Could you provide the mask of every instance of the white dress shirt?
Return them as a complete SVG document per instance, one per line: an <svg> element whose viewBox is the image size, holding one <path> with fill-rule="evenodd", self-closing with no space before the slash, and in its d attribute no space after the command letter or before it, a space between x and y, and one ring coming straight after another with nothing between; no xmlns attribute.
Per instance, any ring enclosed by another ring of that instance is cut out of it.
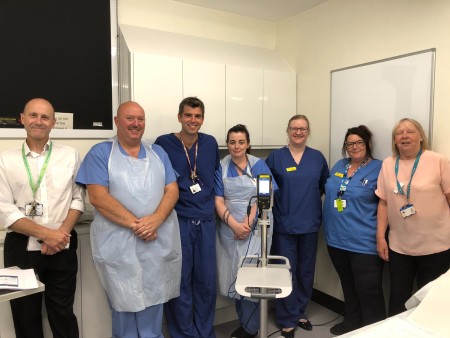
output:
<svg viewBox="0 0 450 338"><path fill-rule="evenodd" d="M43 226L47 225L53 228L57 225L61 225L70 208L84 212L84 203L85 189L75 183L75 178L80 165L80 161L78 153L74 148L58 144L52 143L52 150L44 176L34 199L27 172L22 155L22 146L0 153L0 226L7 228L20 219L26 217ZM41 155L31 151L25 141L24 143L25 151L34 184L36 184L49 149L50 139L45 146ZM34 201L43 205L43 216L25 216L25 206Z"/></svg>

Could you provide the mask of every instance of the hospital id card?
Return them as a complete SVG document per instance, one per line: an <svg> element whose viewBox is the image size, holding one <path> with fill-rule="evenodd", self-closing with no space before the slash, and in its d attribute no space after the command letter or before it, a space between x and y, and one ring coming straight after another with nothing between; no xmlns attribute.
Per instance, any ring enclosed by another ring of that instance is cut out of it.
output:
<svg viewBox="0 0 450 338"><path fill-rule="evenodd" d="M342 212L346 207L346 200L343 200L339 198L334 200L334 208L337 208L338 212Z"/></svg>
<svg viewBox="0 0 450 338"><path fill-rule="evenodd" d="M197 183L192 185L191 184L190 189L192 194L195 194L201 191L201 188L199 184Z"/></svg>
<svg viewBox="0 0 450 338"><path fill-rule="evenodd" d="M406 218L410 216L415 214L416 212L415 208L414 208L413 204L407 204L401 208L400 209L401 214L403 218Z"/></svg>

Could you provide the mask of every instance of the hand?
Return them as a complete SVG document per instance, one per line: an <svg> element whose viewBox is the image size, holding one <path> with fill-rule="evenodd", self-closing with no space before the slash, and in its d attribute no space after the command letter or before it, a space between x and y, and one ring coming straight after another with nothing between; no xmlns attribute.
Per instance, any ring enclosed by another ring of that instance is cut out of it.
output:
<svg viewBox="0 0 450 338"><path fill-rule="evenodd" d="M46 255L53 255L57 253L57 251L52 249L49 247L44 243L43 243L41 247L41 254Z"/></svg>
<svg viewBox="0 0 450 338"><path fill-rule="evenodd" d="M154 214L146 216L135 221L135 227L132 229L136 236L145 241L152 241L157 239L157 230L162 223L160 219Z"/></svg>
<svg viewBox="0 0 450 338"><path fill-rule="evenodd" d="M387 243L386 239L382 238L384 239L377 240L377 249L379 257L385 261L389 261L389 252Z"/></svg>
<svg viewBox="0 0 450 338"><path fill-rule="evenodd" d="M48 229L48 231L46 237L42 239L44 243L43 243L50 251L46 250L46 252L55 252L55 253L65 249L66 245L70 243L70 239L71 235L68 233L60 229Z"/></svg>
<svg viewBox="0 0 450 338"><path fill-rule="evenodd" d="M245 240L249 235L251 231L251 227L246 223L238 223L238 224L233 230L235 236L234 237L235 239L240 240Z"/></svg>

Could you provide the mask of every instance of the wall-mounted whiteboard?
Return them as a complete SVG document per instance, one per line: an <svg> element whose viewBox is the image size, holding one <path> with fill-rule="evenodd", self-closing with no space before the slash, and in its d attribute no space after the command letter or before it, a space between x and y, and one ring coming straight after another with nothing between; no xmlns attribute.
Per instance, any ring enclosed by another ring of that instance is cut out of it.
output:
<svg viewBox="0 0 450 338"><path fill-rule="evenodd" d="M431 135L433 104L435 48L415 53L346 68L331 71L331 107L330 140L330 166L334 165L342 156L341 151L347 129L363 124L367 126L373 133L373 153L374 157L382 160L392 154L391 147L392 129L396 122L402 118L409 117L416 119L421 123L431 142Z"/></svg>

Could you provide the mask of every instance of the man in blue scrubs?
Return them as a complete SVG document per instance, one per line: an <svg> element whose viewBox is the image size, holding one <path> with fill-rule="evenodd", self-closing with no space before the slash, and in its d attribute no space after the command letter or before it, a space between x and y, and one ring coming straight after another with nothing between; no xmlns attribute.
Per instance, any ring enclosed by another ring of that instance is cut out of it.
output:
<svg viewBox="0 0 450 338"><path fill-rule="evenodd" d="M214 194L214 174L220 162L217 142L213 136L198 132L204 121L204 103L196 97L187 97L179 104L178 120L181 125L181 131L160 136L155 142L167 152L174 168L178 174L179 199L175 207L179 220L182 248L182 274L180 296L166 303L165 310L169 331L172 338L215 338L213 326L215 311L216 287L216 267L215 238L216 234Z"/></svg>
<svg viewBox="0 0 450 338"><path fill-rule="evenodd" d="M114 119L118 136L93 146L84 159L76 179L77 183L87 186L90 202L95 208L94 220L91 226L91 238L93 259L101 281L107 294L112 316L112 337L131 338L142 337L163 338L162 331L163 303L179 295L181 260L181 247L176 214L173 209L178 197L178 188L176 182L176 176L167 155L161 147L141 141L145 128L145 112L139 104L131 101L121 104Z"/></svg>

